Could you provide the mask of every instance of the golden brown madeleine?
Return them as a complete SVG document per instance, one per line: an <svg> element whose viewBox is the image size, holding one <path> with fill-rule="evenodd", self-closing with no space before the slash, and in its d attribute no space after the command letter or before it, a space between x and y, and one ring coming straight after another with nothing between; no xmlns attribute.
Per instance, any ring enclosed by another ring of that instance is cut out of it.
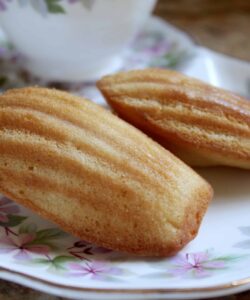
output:
<svg viewBox="0 0 250 300"><path fill-rule="evenodd" d="M0 192L58 224L67 231L83 239L114 249L142 255L171 255L180 249L195 236L212 194L210 186L196 173L174 156L138 130L99 106L91 102L64 92L40 88L26 88L9 91L0 96Z"/></svg>
<svg viewBox="0 0 250 300"><path fill-rule="evenodd" d="M160 69L146 69L137 71L131 71L105 77L98 82L98 86L109 103L119 116L142 130L189 164L198 166L225 165L250 169L250 101L232 93L206 84L198 80L190 78L178 72Z"/></svg>

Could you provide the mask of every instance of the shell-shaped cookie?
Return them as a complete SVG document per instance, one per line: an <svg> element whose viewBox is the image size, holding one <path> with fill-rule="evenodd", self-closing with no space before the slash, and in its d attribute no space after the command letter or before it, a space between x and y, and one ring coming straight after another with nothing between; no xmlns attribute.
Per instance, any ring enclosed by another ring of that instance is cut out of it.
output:
<svg viewBox="0 0 250 300"><path fill-rule="evenodd" d="M105 77L98 82L98 86L109 103L119 116L139 128L172 152L191 165L203 166L218 165L225 165L246 168L250 169L250 101L227 91L212 86L174 71L157 69L144 69L146 70L131 71Z"/></svg>
<svg viewBox="0 0 250 300"><path fill-rule="evenodd" d="M197 174L173 155L138 130L99 106L87 100L58 91L40 88L26 88L9 91L0 96L0 192L58 224L67 231L85 240L113 249L143 255L171 255L180 249L195 236L212 194L210 186Z"/></svg>

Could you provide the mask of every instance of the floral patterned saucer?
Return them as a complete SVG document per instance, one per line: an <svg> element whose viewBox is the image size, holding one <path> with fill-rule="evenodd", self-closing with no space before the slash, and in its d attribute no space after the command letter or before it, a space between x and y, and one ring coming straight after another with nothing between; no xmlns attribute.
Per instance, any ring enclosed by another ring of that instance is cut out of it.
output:
<svg viewBox="0 0 250 300"><path fill-rule="evenodd" d="M122 70L135 69L149 67L158 67L183 68L195 54L195 48L193 43L187 35L156 17L150 19L140 34L136 38L124 54L123 61ZM39 85L43 86L54 87L65 90L88 97L98 103L103 105L104 101L96 89L94 82L67 83L47 82L35 77L24 69L25 59L7 40L5 36L0 31L0 91L10 88L16 87L20 87L28 85Z"/></svg>
<svg viewBox="0 0 250 300"><path fill-rule="evenodd" d="M250 288L250 220L249 216L250 206L250 171L229 168L196 169L203 176L211 183L215 191L215 196L202 223L198 236L175 257L167 258L151 258L135 257L105 249L88 243L63 232L53 224L3 196L0 196L0 278L15 282L49 293L74 299L182 299L199 298L225 295L242 291ZM196 49L186 35L157 19L152 19L131 47L124 59L124 69L149 66L172 67L180 69L188 68L189 58L195 55ZM2 47L0 51L0 80L2 90L11 87L33 84L38 84L66 89L78 94L87 95L99 103L104 104L103 100L97 92L92 82L79 84L63 84L43 82L27 73L22 67L22 57L2 38ZM193 75L198 75L192 67ZM250 75L250 67L247 74Z"/></svg>

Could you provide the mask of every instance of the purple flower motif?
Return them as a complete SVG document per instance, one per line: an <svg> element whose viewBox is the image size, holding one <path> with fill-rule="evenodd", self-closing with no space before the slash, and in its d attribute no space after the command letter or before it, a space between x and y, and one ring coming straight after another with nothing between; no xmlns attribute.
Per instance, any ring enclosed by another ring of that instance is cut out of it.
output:
<svg viewBox="0 0 250 300"><path fill-rule="evenodd" d="M19 213L19 207L10 200L8 198L4 197L0 197L0 222L3 223L7 223L9 220L8 215L13 214Z"/></svg>
<svg viewBox="0 0 250 300"><path fill-rule="evenodd" d="M221 259L212 259L208 253L209 252L200 252L196 253L188 253L183 256L177 256L177 258L173 259L173 267L169 272L171 275L184 277L190 275L197 278L202 278L211 275L211 271L225 268L225 263L226 262Z"/></svg>
<svg viewBox="0 0 250 300"><path fill-rule="evenodd" d="M0 47L0 58L4 58L6 53L6 49L7 50L5 46L4 48L1 44Z"/></svg>
<svg viewBox="0 0 250 300"><path fill-rule="evenodd" d="M143 68L147 66L158 67L167 66L169 60L167 56L173 51L174 43L169 41L165 36L159 32L155 31L145 31L137 36L134 43L131 45L132 53L134 54L129 56L129 62L124 69L130 69L135 67L138 68Z"/></svg>
<svg viewBox="0 0 250 300"><path fill-rule="evenodd" d="M166 54L170 50L170 46L169 42L165 41L161 41L157 43L152 45L147 48L145 48L144 53L149 55L150 56L161 56Z"/></svg>
<svg viewBox="0 0 250 300"><path fill-rule="evenodd" d="M0 0L0 11L3 11L7 9L7 5L9 1L10 2L13 0Z"/></svg>
<svg viewBox="0 0 250 300"><path fill-rule="evenodd" d="M46 16L48 12L53 13L63 13L64 11L63 7L57 2L62 2L59 0L51 0L53 1L47 0L18 0L20 7L25 7L29 5L44 16ZM95 0L68 0L66 1L70 4L81 3L86 9L90 9L94 6ZM11 0L0 0L0 11L6 11L8 8L8 3L13 1Z"/></svg>
<svg viewBox="0 0 250 300"><path fill-rule="evenodd" d="M48 255L49 251L50 250L48 246L40 244L33 244L31 243L35 241L36 235L32 233L24 233L26 234L21 234L18 236L7 236L0 238L0 254L15 252L14 258L17 259L22 260L26 260L30 259L30 254L32 253L39 254Z"/></svg>
<svg viewBox="0 0 250 300"><path fill-rule="evenodd" d="M120 268L114 267L111 266L106 263L97 261L92 261L94 262L88 262L83 264L75 263L71 263L68 265L71 270L70 275L75 276L87 276L91 278L92 279L102 280L110 276L115 275L120 275L122 272Z"/></svg>

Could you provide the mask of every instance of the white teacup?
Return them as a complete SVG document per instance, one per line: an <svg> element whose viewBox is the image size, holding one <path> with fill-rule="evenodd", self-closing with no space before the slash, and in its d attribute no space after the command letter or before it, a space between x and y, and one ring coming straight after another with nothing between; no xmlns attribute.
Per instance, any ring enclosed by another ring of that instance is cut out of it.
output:
<svg viewBox="0 0 250 300"><path fill-rule="evenodd" d="M92 80L111 72L118 68L122 62L122 55L124 50L131 40L138 32L155 5L156 0L62 0L58 2L52 1L49 7L50 1L41 0L37 1L29 0L18 0L7 2L0 13L0 23L10 40L20 51L26 58L27 63L26 68L34 74L42 78L50 80L69 81Z"/></svg>

